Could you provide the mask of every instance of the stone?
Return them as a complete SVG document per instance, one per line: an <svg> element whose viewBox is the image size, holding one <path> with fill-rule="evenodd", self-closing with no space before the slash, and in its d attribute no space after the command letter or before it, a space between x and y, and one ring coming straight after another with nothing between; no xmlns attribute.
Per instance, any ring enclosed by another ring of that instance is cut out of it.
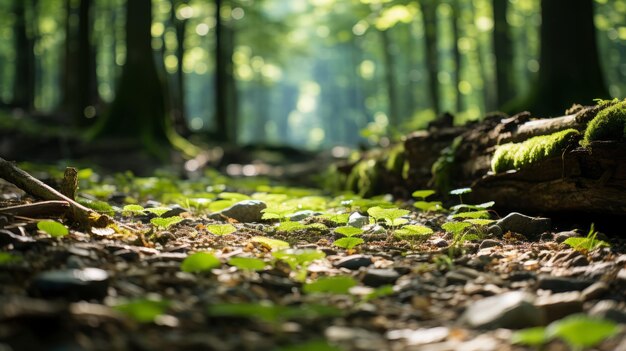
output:
<svg viewBox="0 0 626 351"><path fill-rule="evenodd" d="M588 266L589 265L589 261L586 257L581 255L574 258L569 262L569 266L576 267Z"/></svg>
<svg viewBox="0 0 626 351"><path fill-rule="evenodd" d="M182 213L189 212L190 211L184 208L179 205L175 204L176 205L168 206L171 209L161 215L161 217L166 218L177 216L181 215Z"/></svg>
<svg viewBox="0 0 626 351"><path fill-rule="evenodd" d="M576 291L572 291L574 292L558 293L549 295L539 296L535 302L535 306L543 310L547 323L563 318L571 314L580 313L583 311L583 301L580 292Z"/></svg>
<svg viewBox="0 0 626 351"><path fill-rule="evenodd" d="M303 210L294 213L289 217L290 221L300 221L305 219L309 217L320 215L322 213L310 210Z"/></svg>
<svg viewBox="0 0 626 351"><path fill-rule="evenodd" d="M626 311L622 308L620 308L617 302L613 300L602 300L597 303L590 309L588 313L591 316L611 320L617 323L626 324Z"/></svg>
<svg viewBox="0 0 626 351"><path fill-rule="evenodd" d="M422 328L414 330L410 329L392 330L387 332L386 337L390 340L406 339L406 345L413 346L428 344L445 340L450 335L450 329L446 327L435 327L431 328Z"/></svg>
<svg viewBox="0 0 626 351"><path fill-rule="evenodd" d="M486 239L482 241L479 246L479 249L483 249L491 247L500 246L501 246L501 243L499 241L491 239Z"/></svg>
<svg viewBox="0 0 626 351"><path fill-rule="evenodd" d="M560 277L545 275L540 275L537 281L537 289L550 290L554 293L574 291L582 291L594 282L589 280L584 280L566 277Z"/></svg>
<svg viewBox="0 0 626 351"><path fill-rule="evenodd" d="M352 227L361 228L366 225L369 224L369 217L361 214L358 212L354 212L350 214L349 219L347 224Z"/></svg>
<svg viewBox="0 0 626 351"><path fill-rule="evenodd" d="M29 288L29 293L33 296L47 298L64 298L72 301L98 299L99 300L106 297L109 284L109 277L107 272L101 269L94 268L55 270L42 272L35 277Z"/></svg>
<svg viewBox="0 0 626 351"><path fill-rule="evenodd" d="M356 270L362 267L366 267L372 264L373 262L371 257L362 255L350 255L352 256L347 256L335 262L334 266L338 268L346 268L352 270Z"/></svg>
<svg viewBox="0 0 626 351"><path fill-rule="evenodd" d="M510 231L512 232L521 234L528 237L533 237L538 236L543 233L550 230L551 226L551 221L549 218L533 217L527 216L517 212L513 212L498 221L494 224L502 229L503 233Z"/></svg>
<svg viewBox="0 0 626 351"><path fill-rule="evenodd" d="M262 212L267 206L264 202L256 200L243 200L221 211L209 215L209 218L217 220L225 220L226 218L230 218L240 222L259 222L262 218Z"/></svg>
<svg viewBox="0 0 626 351"><path fill-rule="evenodd" d="M327 340L334 344L338 344L343 349L348 349L365 350L379 350L388 349L388 347L381 336L377 333L360 328L353 328L342 326L331 326L325 329L324 334Z"/></svg>
<svg viewBox="0 0 626 351"><path fill-rule="evenodd" d="M439 238L432 240L432 244L436 247L445 248L443 247L448 247L448 243L445 239Z"/></svg>
<svg viewBox="0 0 626 351"><path fill-rule="evenodd" d="M565 232L560 232L555 234L554 237L554 241L556 241L558 243L562 243L569 238L576 237L580 237L580 234L575 231L563 231Z"/></svg>
<svg viewBox="0 0 626 351"><path fill-rule="evenodd" d="M594 300L599 298L606 294L609 290L609 285L604 282L598 281L583 290L581 296L584 301Z"/></svg>
<svg viewBox="0 0 626 351"><path fill-rule="evenodd" d="M501 237L503 233L503 231L501 227L495 224L490 226L487 229L487 233L492 235L496 237Z"/></svg>
<svg viewBox="0 0 626 351"><path fill-rule="evenodd" d="M461 321L465 324L473 328L495 329L500 328L517 329L537 326L542 325L544 318L542 311L533 304L534 300L534 296L525 292L517 291L513 291L489 297L476 301L467 308L461 317Z"/></svg>
<svg viewBox="0 0 626 351"><path fill-rule="evenodd" d="M368 286L375 287L391 284L393 285L400 276L399 273L392 269L368 269L362 279L363 284Z"/></svg>

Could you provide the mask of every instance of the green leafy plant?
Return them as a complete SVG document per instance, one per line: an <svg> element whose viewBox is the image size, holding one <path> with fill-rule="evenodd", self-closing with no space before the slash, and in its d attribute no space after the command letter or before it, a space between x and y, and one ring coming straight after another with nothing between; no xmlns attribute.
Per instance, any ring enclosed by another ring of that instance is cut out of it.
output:
<svg viewBox="0 0 626 351"><path fill-rule="evenodd" d="M416 198L417 199L422 199L424 200L430 196L434 195L435 193L435 191L434 190L426 189L424 190L417 190L412 193L412 197Z"/></svg>
<svg viewBox="0 0 626 351"><path fill-rule="evenodd" d="M347 276L335 276L331 277L322 277L313 282L304 285L303 290L306 293L319 293L342 294L348 294L349 289L357 285L358 283L354 278Z"/></svg>
<svg viewBox="0 0 626 351"><path fill-rule="evenodd" d="M450 195L458 195L459 197L459 201L462 205L463 201L462 196L463 194L467 194L472 192L472 189L467 187L465 188L460 188L454 189L449 192Z"/></svg>
<svg viewBox="0 0 626 351"><path fill-rule="evenodd" d="M393 285L384 285L375 289L370 293L365 296L365 301L369 301L374 299L391 295L395 292L394 289Z"/></svg>
<svg viewBox="0 0 626 351"><path fill-rule="evenodd" d="M206 229L209 233L220 236L232 234L233 233L237 231L236 227L231 224L211 224L206 226Z"/></svg>
<svg viewBox="0 0 626 351"><path fill-rule="evenodd" d="M53 237L61 237L65 236L69 234L67 227L60 223L52 220L45 220L37 222L37 228Z"/></svg>
<svg viewBox="0 0 626 351"><path fill-rule="evenodd" d="M115 309L130 317L140 323L151 323L159 316L163 314L171 304L168 300L136 299L114 306Z"/></svg>
<svg viewBox="0 0 626 351"><path fill-rule="evenodd" d="M413 206L418 209L425 212L435 212L444 210L442 203L438 201L417 201L415 202L414 202Z"/></svg>
<svg viewBox="0 0 626 351"><path fill-rule="evenodd" d="M335 240L333 244L334 245L338 247L350 250L354 249L355 247L364 243L364 241L362 238L354 237L346 237Z"/></svg>
<svg viewBox="0 0 626 351"><path fill-rule="evenodd" d="M258 258L248 257L233 257L229 259L228 264L236 267L242 270L259 271L264 270L267 264L264 260Z"/></svg>
<svg viewBox="0 0 626 351"><path fill-rule="evenodd" d="M165 213L171 210L170 208L166 207L155 207L151 208L145 208L144 211L152 213L158 216L162 216Z"/></svg>
<svg viewBox="0 0 626 351"><path fill-rule="evenodd" d="M341 226L343 227L338 227L334 229L334 233L342 235L346 237L350 237L359 235L363 233L363 230L360 228L358 228L350 226Z"/></svg>
<svg viewBox="0 0 626 351"><path fill-rule="evenodd" d="M122 215L125 216L131 216L143 214L145 210L143 206L135 204L131 204L123 207L122 211Z"/></svg>
<svg viewBox="0 0 626 351"><path fill-rule="evenodd" d="M83 199L78 199L77 202L84 206L89 208L100 213L108 214L112 214L115 212L112 206L110 205L106 202L97 200Z"/></svg>
<svg viewBox="0 0 626 351"><path fill-rule="evenodd" d="M596 238L598 234L594 227L594 224L592 223L591 227L586 237L574 237L568 238L563 242L578 251L592 251L598 248L603 247L610 247L610 244L604 241L600 240Z"/></svg>
<svg viewBox="0 0 626 351"><path fill-rule="evenodd" d="M553 322L546 327L538 327L520 330L512 334L511 339L512 343L523 344L538 347L553 339L558 338L563 340L574 350L582 350L596 345L619 332L619 328L617 324L608 320L593 318L583 314L575 314Z"/></svg>
<svg viewBox="0 0 626 351"><path fill-rule="evenodd" d="M160 217L153 218L149 221L156 227L162 229L166 229L170 227L175 224L179 223L185 219L179 216L173 216L171 217L166 217L168 218Z"/></svg>
<svg viewBox="0 0 626 351"><path fill-rule="evenodd" d="M383 219L388 226L395 227L404 224L408 222L408 220L401 217L408 215L411 211L397 208L384 208L377 206L369 208L366 212L377 221Z"/></svg>
<svg viewBox="0 0 626 351"><path fill-rule="evenodd" d="M451 233L456 236L457 235L461 234L465 229L471 226L471 223L463 222L447 222L440 226L443 229L447 232Z"/></svg>
<svg viewBox="0 0 626 351"><path fill-rule="evenodd" d="M251 199L251 197L247 195L239 193L231 192L222 192L218 194L218 197L222 199L229 200L236 202L247 200Z"/></svg>
<svg viewBox="0 0 626 351"><path fill-rule="evenodd" d="M257 242L266 245L272 249L280 249L289 248L290 244L282 240L274 239L262 236L256 236L250 239L251 242Z"/></svg>
<svg viewBox="0 0 626 351"><path fill-rule="evenodd" d="M280 222L278 226L276 228L277 231L282 231L291 232L304 229L307 227L305 225L299 222L291 221L283 221L285 222Z"/></svg>
<svg viewBox="0 0 626 351"><path fill-rule="evenodd" d="M287 249L271 253L273 257L282 261L288 264L295 275L295 279L298 281L304 281L306 278L308 266L315 260L324 258L326 256L324 252L312 249Z"/></svg>
<svg viewBox="0 0 626 351"><path fill-rule="evenodd" d="M489 219L490 215L488 211L484 210L478 210L480 211L463 212L452 215L452 218L458 219L459 218L463 219L467 218L474 219Z"/></svg>
<svg viewBox="0 0 626 351"><path fill-rule="evenodd" d="M221 266L221 261L213 254L209 252L197 252L186 257L182 262L180 267L183 272L193 273L209 271L220 266Z"/></svg>
<svg viewBox="0 0 626 351"><path fill-rule="evenodd" d="M406 225L398 229L394 232L394 236L399 239L406 239L410 240L421 239L425 239L429 237L433 234L433 230L430 228L423 225Z"/></svg>

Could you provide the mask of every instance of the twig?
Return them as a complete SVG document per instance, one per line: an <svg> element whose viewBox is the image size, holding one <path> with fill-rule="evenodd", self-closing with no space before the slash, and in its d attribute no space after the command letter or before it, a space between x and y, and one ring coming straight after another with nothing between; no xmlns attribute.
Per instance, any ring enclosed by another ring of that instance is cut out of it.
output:
<svg viewBox="0 0 626 351"><path fill-rule="evenodd" d="M14 216L34 217L35 218L58 216L65 213L70 207L69 203L65 201L60 201L55 200L51 201L45 201L0 208L0 214L6 214Z"/></svg>
<svg viewBox="0 0 626 351"><path fill-rule="evenodd" d="M105 227L114 221L109 217L98 213L78 203L20 169L15 164L0 157L0 177L15 185L24 191L36 197L46 200L58 200L67 202L69 205L69 209L67 213L68 218L74 221L84 228L97 227Z"/></svg>

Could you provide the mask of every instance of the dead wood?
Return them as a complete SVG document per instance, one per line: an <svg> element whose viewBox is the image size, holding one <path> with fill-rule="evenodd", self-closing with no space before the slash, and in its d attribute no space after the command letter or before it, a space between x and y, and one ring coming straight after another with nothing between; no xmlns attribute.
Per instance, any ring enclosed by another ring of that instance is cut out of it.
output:
<svg viewBox="0 0 626 351"><path fill-rule="evenodd" d="M68 202L64 201L58 201L55 200L51 201L44 201L0 208L0 214L33 218L50 218L57 217L66 213L70 206Z"/></svg>

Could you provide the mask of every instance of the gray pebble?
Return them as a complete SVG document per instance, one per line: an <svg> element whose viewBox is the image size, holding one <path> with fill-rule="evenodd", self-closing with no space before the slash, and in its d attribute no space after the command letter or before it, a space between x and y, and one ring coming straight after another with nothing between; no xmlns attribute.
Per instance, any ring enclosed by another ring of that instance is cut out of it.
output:
<svg viewBox="0 0 626 351"><path fill-rule="evenodd" d="M517 212L513 212L505 217L497 221L496 225L500 227L504 233L509 231L521 234L528 237L538 236L543 233L550 230L551 226L551 221L549 218L533 217L527 216Z"/></svg>
<svg viewBox="0 0 626 351"><path fill-rule="evenodd" d="M361 228L366 225L369 224L369 217L361 214L358 212L353 212L349 217L348 223L347 224L352 227Z"/></svg>
<svg viewBox="0 0 626 351"><path fill-rule="evenodd" d="M341 259L334 263L334 266L338 268L346 268L352 270L356 270L362 267L367 267L373 263L371 257L362 255L350 255L352 256L347 256Z"/></svg>
<svg viewBox="0 0 626 351"><path fill-rule="evenodd" d="M594 300L599 298L606 294L609 290L609 285L604 282L598 281L586 288L582 292L582 299L585 301Z"/></svg>
<svg viewBox="0 0 626 351"><path fill-rule="evenodd" d="M377 287L389 284L394 284L399 277L401 277L399 273L392 269L368 269L362 279L363 284L369 286L373 287Z"/></svg>
<svg viewBox="0 0 626 351"><path fill-rule="evenodd" d="M537 289L550 290L556 293L561 292L578 291L582 291L593 283L593 281L587 280L581 280L573 278L543 275L538 278L537 285Z"/></svg>
<svg viewBox="0 0 626 351"><path fill-rule="evenodd" d="M256 200L243 200L221 211L209 215L209 218L219 220L224 220L227 218L231 218L236 220L239 222L256 222L260 221L263 215L261 211L268 207L264 202Z"/></svg>
<svg viewBox="0 0 626 351"><path fill-rule="evenodd" d="M571 314L580 313L583 311L583 303L580 292L574 291L573 292L559 293L537 297L534 305L543 310L546 318L547 323L563 318Z"/></svg>
<svg viewBox="0 0 626 351"><path fill-rule="evenodd" d="M85 268L83 269L73 269L48 271L38 274L30 285L29 289L30 295L46 298L65 298L74 301L80 300L103 299L107 294L109 282L109 277L106 271L96 268Z"/></svg>
<svg viewBox="0 0 626 351"><path fill-rule="evenodd" d="M542 325L544 320L543 312L533 304L534 300L534 296L525 292L517 291L513 291L485 298L477 301L470 305L463 314L461 318L462 322L474 328L482 328L489 329L506 328L513 329L524 328Z"/></svg>
<svg viewBox="0 0 626 351"><path fill-rule="evenodd" d="M483 249L491 247L500 246L501 246L501 243L499 241L491 239L484 239L479 246L479 249Z"/></svg>
<svg viewBox="0 0 626 351"><path fill-rule="evenodd" d="M554 237L554 241L556 241L558 243L562 243L569 238L575 237L579 237L581 235L575 231L563 231L565 232L560 232L555 234Z"/></svg>

